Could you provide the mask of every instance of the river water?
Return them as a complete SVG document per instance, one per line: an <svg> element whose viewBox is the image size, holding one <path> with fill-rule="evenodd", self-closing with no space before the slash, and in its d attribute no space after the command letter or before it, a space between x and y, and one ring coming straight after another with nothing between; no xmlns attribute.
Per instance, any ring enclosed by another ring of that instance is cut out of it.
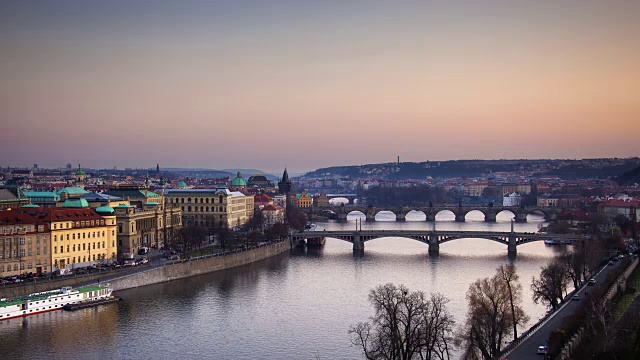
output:
<svg viewBox="0 0 640 360"><path fill-rule="evenodd" d="M403 238L387 238L366 242L364 257L354 257L350 243L328 238L324 248L283 255L243 267L187 279L118 292L125 300L115 304L73 312L60 311L0 322L0 359L167 359L190 358L227 359L361 359L360 349L351 345L347 331L350 326L372 315L372 309L367 301L367 293L375 286L389 282L407 285L409 289L444 293L450 300L449 309L459 324L463 322L467 306L465 294L471 282L481 277L492 276L499 265L508 261L506 245L480 239L463 239L441 244L439 257L429 257L427 244ZM537 242L519 246L515 262L524 290L524 308L534 322L545 314L544 306L533 304L529 287L532 277L562 249ZM482 214L469 213L466 223L454 223L452 214L438 214L437 229L508 231L511 223L507 214L499 214L497 224L482 223ZM405 223L395 223L393 214L380 213L375 223L363 223L361 228L408 229L432 229L434 225L424 221L424 214L409 213ZM527 224L515 224L516 231L536 231L542 224L542 218L530 216ZM318 224L326 229L355 228L356 214L350 214L348 223Z"/></svg>

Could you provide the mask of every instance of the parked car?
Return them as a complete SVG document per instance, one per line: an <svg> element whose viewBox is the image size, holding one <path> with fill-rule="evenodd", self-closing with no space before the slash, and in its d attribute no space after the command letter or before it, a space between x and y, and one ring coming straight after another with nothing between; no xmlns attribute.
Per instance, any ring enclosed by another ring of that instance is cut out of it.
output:
<svg viewBox="0 0 640 360"><path fill-rule="evenodd" d="M609 261L608 265L611 266L615 265L614 264L614 262L613 261Z"/></svg>
<svg viewBox="0 0 640 360"><path fill-rule="evenodd" d="M548 347L545 345L541 346L540 345L537 349L537 354L541 354L543 355L547 353Z"/></svg>
<svg viewBox="0 0 640 360"><path fill-rule="evenodd" d="M175 254L173 255L171 255L167 257L167 260L180 260L180 256Z"/></svg>
<svg viewBox="0 0 640 360"><path fill-rule="evenodd" d="M595 285L596 282L595 279L589 279L588 281L588 285L590 286Z"/></svg>
<svg viewBox="0 0 640 360"><path fill-rule="evenodd" d="M579 295L577 294L572 297L572 301L579 301L580 299Z"/></svg>

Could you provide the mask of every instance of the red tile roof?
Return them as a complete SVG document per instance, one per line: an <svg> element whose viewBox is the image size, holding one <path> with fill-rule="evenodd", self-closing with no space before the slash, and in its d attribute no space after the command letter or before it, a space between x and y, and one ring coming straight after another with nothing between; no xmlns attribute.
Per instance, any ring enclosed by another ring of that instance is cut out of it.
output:
<svg viewBox="0 0 640 360"><path fill-rule="evenodd" d="M609 199L611 200L606 200L599 204L599 206L606 207L639 207L640 205L640 200L636 199L627 200L613 199Z"/></svg>

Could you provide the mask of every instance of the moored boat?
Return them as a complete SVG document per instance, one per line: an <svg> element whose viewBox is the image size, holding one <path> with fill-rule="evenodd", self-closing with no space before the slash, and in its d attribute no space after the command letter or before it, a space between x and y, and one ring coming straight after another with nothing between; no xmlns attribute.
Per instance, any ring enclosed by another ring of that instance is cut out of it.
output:
<svg viewBox="0 0 640 360"><path fill-rule="evenodd" d="M0 321L18 317L27 316L35 314L63 309L65 305L105 299L110 298L112 291L108 286L101 286L87 286L78 288L64 287L60 289L31 294L27 296L10 299L0 299Z"/></svg>

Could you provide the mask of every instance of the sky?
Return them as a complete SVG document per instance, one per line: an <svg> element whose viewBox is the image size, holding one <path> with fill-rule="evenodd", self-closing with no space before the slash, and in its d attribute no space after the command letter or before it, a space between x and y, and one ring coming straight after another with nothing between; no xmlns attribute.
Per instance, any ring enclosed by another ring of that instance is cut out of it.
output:
<svg viewBox="0 0 640 360"><path fill-rule="evenodd" d="M0 4L0 166L62 167L68 162L89 167L173 167L252 168L278 172L286 165L293 172L329 166L389 162L457 159L640 157L640 1L483 1L266 1L145 1L53 1L3 0Z"/></svg>

